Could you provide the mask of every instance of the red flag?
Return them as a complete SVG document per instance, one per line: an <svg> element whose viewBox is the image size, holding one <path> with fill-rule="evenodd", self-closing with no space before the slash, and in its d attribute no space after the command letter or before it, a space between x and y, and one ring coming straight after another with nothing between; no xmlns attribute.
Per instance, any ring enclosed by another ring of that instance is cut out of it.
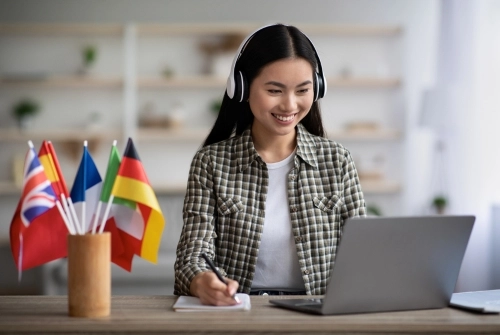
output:
<svg viewBox="0 0 500 335"><path fill-rule="evenodd" d="M66 183L63 175L53 146L51 142L44 140L39 151L38 156L48 178L52 184L52 186L56 194L57 199L61 200L59 195L64 194L67 198L69 194Z"/></svg>
<svg viewBox="0 0 500 335"><path fill-rule="evenodd" d="M124 244L125 233L118 229L115 222L114 217L107 220L104 230L111 233L111 243L112 247L111 254L111 258L112 262L129 272L131 272L134 253L133 249Z"/></svg>
<svg viewBox="0 0 500 335"><path fill-rule="evenodd" d="M24 177L22 194L11 223L10 234L11 248L15 263L19 271L25 270L67 256L66 240L68 231L60 214L55 204L57 199L53 188L45 173L43 166L40 162L32 146L26 156L24 171Z"/></svg>

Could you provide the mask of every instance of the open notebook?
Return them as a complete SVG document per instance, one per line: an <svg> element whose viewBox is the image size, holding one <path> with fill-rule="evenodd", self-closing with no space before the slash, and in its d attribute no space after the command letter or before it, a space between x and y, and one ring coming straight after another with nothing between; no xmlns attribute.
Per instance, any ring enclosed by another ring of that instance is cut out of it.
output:
<svg viewBox="0 0 500 335"><path fill-rule="evenodd" d="M179 296L172 308L177 312L185 312L208 311L241 311L250 310L251 308L250 298L248 294L241 293L237 293L236 295L240 301L240 304L235 305L231 306L218 306L204 305L200 302L199 298L191 296Z"/></svg>

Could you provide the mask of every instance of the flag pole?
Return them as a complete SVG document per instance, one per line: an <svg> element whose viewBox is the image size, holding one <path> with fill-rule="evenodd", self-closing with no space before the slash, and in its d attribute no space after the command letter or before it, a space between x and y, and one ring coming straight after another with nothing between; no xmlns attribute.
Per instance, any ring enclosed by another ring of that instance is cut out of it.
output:
<svg viewBox="0 0 500 335"><path fill-rule="evenodd" d="M96 212L94 216L94 220L92 226L92 234L95 234L97 229L97 223L99 219L100 211L101 211L102 201L100 201L99 200L98 205ZM115 139L113 142L113 146L116 146L117 142ZM101 195L103 191L101 189ZM102 233L101 229L99 233Z"/></svg>
<svg viewBox="0 0 500 335"><path fill-rule="evenodd" d="M73 217L74 222L80 235L84 235L83 228L81 223L78 219L73 202L70 196L67 199L69 207L70 210Z"/></svg>
<svg viewBox="0 0 500 335"><path fill-rule="evenodd" d="M69 223L68 219L63 209L59 200L56 200L56 205L67 228L71 235L75 235L76 233L74 229Z"/></svg>
<svg viewBox="0 0 500 335"><path fill-rule="evenodd" d="M113 195L110 195L106 208L102 221L99 231L99 233L103 233L104 228L107 220L107 218L109 215L109 214L114 197Z"/></svg>
<svg viewBox="0 0 500 335"><path fill-rule="evenodd" d="M21 282L22 276L22 271L23 265L22 267L23 257L23 248L24 250L23 241L23 237L21 231L19 234L19 239L20 243L19 247L18 264L18 282ZM34 146L32 141L30 140L28 140L28 144L30 148L30 150L34 150Z"/></svg>
<svg viewBox="0 0 500 335"><path fill-rule="evenodd" d="M86 220L85 216L86 208L86 197L85 195L82 204L82 220L81 224L82 230L82 234L85 234L86 230ZM86 162L84 165L84 178L85 184L87 180L86 171ZM84 150L88 150L88 142L86 139L84 142Z"/></svg>
<svg viewBox="0 0 500 335"><path fill-rule="evenodd" d="M70 223L74 228L76 234L80 234L78 225L77 224L73 219L70 208L69 207L68 200L64 194L62 193L61 192L61 197L64 208L67 215L68 220Z"/></svg>
<svg viewBox="0 0 500 335"><path fill-rule="evenodd" d="M94 220L92 226L92 234L95 234L97 229L97 224L99 217L101 209L101 201L99 201L98 204L96 212L94 216Z"/></svg>
<svg viewBox="0 0 500 335"><path fill-rule="evenodd" d="M107 185L110 181L114 182L115 175L113 174L112 178L114 179L110 180L111 175L110 174L110 163L111 165L114 150L116 150L117 140L113 140L112 146L109 160L105 178L104 185ZM99 231L99 233L103 233L104 227L106 222L109 215L110 209L112 205L114 197L111 194L106 201L106 207L105 211ZM98 216L100 215L101 205L105 197L107 192L106 190L106 186L103 186L101 193L101 198L98 205L97 215L96 215L93 229L97 229L97 224ZM95 230L92 231L95 232Z"/></svg>
<svg viewBox="0 0 500 335"><path fill-rule="evenodd" d="M18 281L20 284L22 277L22 270L23 252L23 237L21 233L19 233L19 237L20 243L18 261Z"/></svg>

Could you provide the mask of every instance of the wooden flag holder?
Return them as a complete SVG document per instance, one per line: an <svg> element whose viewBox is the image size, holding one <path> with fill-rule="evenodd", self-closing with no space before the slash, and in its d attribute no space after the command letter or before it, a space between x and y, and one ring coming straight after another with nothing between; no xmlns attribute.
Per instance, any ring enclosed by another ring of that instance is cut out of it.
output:
<svg viewBox="0 0 500 335"><path fill-rule="evenodd" d="M110 312L111 290L111 235L108 231L101 234L68 235L68 301L69 315L77 317L104 317L109 316Z"/></svg>

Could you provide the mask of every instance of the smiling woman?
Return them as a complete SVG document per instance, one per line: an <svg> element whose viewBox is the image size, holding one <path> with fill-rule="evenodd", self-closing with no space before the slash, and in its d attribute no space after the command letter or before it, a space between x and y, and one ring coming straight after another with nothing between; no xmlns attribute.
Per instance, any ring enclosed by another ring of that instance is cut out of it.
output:
<svg viewBox="0 0 500 335"><path fill-rule="evenodd" d="M326 85L319 58L311 41L296 27L278 24L260 28L244 40L235 56L227 84L226 92L216 121L202 148L196 154L192 161L183 211L184 224L178 245L175 267L175 294L198 296L203 304L230 305L235 303L232 297L236 292L255 294L324 294L344 223L347 218L366 215L365 203L355 165L349 151L340 144L325 138L318 100L326 94ZM216 268L228 279L222 283L210 269L202 257L203 252L214 261Z"/></svg>
<svg viewBox="0 0 500 335"><path fill-rule="evenodd" d="M264 67L260 74L255 78L250 86L250 96L248 100L254 119L252 126L252 136L256 150L266 163L273 163L281 161L290 155L296 147L295 128L300 121L308 114L313 102L312 67L306 60L299 58L276 61Z"/></svg>

